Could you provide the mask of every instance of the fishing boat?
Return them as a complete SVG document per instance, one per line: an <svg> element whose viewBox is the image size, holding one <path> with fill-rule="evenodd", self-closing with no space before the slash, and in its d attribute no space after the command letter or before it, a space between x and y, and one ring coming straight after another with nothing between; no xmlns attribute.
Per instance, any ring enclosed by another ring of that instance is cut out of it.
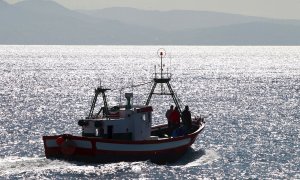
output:
<svg viewBox="0 0 300 180"><path fill-rule="evenodd" d="M170 85L171 77L171 73L163 73L162 59L165 55L165 51L160 50L159 55L161 59L161 70L159 74L155 72L152 87L145 104L138 105L132 103L133 93L125 93L126 104L122 105L109 106L107 100L106 94L110 89L100 86L95 89L95 94L90 109L89 114L86 118L78 120L78 124L82 129L82 136L67 134L53 135L43 136L44 147L46 158L53 158L89 162L98 162L103 163L125 161L131 161L150 160L157 163L173 162L179 159L195 141L197 137L203 130L205 126L204 118L200 116L192 117L192 127L187 131L177 131L183 128L180 127L171 132L166 119L164 124L152 126L152 119L153 107L149 104L153 95L170 95L181 114L181 107L177 96ZM158 84L167 86L169 92L163 92L157 93L155 90ZM102 96L102 100L103 106L99 109L95 108L99 96Z"/></svg>

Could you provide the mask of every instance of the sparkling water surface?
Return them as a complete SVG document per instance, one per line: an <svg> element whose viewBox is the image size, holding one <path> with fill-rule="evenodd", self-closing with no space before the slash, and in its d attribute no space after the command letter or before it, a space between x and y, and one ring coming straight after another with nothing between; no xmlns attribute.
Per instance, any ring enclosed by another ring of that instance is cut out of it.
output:
<svg viewBox="0 0 300 180"><path fill-rule="evenodd" d="M188 104L193 114L200 114L208 116L205 130L197 139L195 143L179 161L173 164L157 165L150 162L124 162L105 164L89 164L45 159L42 136L66 133L79 135L81 130L76 121L88 114L94 90L99 84L112 89L108 96L108 103L113 105L125 100L122 95L126 92L134 92L134 103L144 103L150 90L151 84L130 88L130 86L150 82L153 75L155 64L158 71L161 60L157 57L158 46L0 46L0 179L157 179L300 179L300 104L299 100L300 82L300 47L244 47L226 46L222 47L206 46L164 46L168 56L164 59L164 72L172 72L172 85L183 105ZM155 111L153 124L165 123L163 115L171 102L171 98L154 96L151 102Z"/></svg>

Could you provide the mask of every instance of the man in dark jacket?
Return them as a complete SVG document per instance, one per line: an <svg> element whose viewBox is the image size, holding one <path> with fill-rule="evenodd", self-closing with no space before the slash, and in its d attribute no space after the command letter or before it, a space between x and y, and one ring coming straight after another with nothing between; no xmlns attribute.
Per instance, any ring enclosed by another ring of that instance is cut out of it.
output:
<svg viewBox="0 0 300 180"><path fill-rule="evenodd" d="M191 114L189 110L189 107L187 106L185 106L185 108L183 112L182 113L182 119L185 131L187 132L185 133L189 133L189 132L192 126Z"/></svg>

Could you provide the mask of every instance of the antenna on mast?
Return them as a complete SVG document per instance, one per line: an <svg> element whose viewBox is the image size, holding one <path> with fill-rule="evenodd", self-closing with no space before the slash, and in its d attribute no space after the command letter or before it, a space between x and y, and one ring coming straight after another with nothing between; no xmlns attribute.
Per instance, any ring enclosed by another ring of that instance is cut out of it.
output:
<svg viewBox="0 0 300 180"><path fill-rule="evenodd" d="M161 80L163 77L163 68L162 59L166 56L166 52L165 49L161 48L157 51L157 53L161 60Z"/></svg>
<svg viewBox="0 0 300 180"><path fill-rule="evenodd" d="M163 79L163 65L162 61L163 57L167 56L166 55L166 53L165 49L161 48L157 51L157 53L161 60L161 66L160 64L161 69L160 67L161 72L160 73L161 77L159 78ZM161 94L163 94L163 84L161 84Z"/></svg>
<svg viewBox="0 0 300 180"><path fill-rule="evenodd" d="M177 107L178 107L180 113L181 111L181 109L177 95L176 95L171 86L170 82L171 78L171 74L169 73L163 73L163 69L162 58L166 56L166 51L162 48L158 50L157 53L161 60L161 67L160 78L158 77L156 71L155 73L154 80L153 78L154 83L149 94L147 99L146 104L148 106L152 97L152 95L168 95L172 96L174 102ZM161 85L161 92L156 94L155 89L158 83L159 84ZM163 85L164 83L167 87L169 91L170 92L164 92L163 89Z"/></svg>

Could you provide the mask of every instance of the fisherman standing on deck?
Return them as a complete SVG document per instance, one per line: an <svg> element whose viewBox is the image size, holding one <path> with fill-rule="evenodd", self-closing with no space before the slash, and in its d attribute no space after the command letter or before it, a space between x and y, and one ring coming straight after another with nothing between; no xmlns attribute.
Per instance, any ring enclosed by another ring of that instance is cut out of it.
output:
<svg viewBox="0 0 300 180"><path fill-rule="evenodd" d="M180 113L177 106L176 108L175 106L175 110L172 112L170 117L171 121L171 127L172 131L180 127Z"/></svg>
<svg viewBox="0 0 300 180"><path fill-rule="evenodd" d="M171 129L171 115L174 110L173 108L175 107L172 105L171 104L170 109L168 109L165 115L168 121L168 128L170 132Z"/></svg>
<svg viewBox="0 0 300 180"><path fill-rule="evenodd" d="M192 126L191 114L189 110L189 107L187 106L185 106L185 108L183 112L182 113L182 119L184 127L185 132L188 133L189 133L190 130Z"/></svg>

